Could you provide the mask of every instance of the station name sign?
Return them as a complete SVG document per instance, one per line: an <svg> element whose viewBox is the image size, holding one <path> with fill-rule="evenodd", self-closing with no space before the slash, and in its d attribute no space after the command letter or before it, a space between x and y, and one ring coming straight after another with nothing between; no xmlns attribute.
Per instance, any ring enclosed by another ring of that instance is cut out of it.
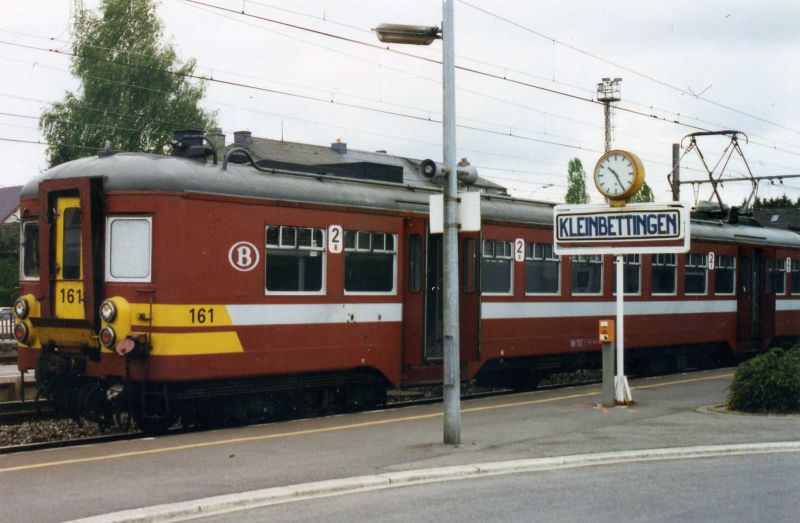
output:
<svg viewBox="0 0 800 523"><path fill-rule="evenodd" d="M559 205L554 208L555 249L557 254L623 254L678 252L687 252L689 243L688 234L688 213L685 206L678 204L634 204L619 208L615 208L604 205Z"/></svg>

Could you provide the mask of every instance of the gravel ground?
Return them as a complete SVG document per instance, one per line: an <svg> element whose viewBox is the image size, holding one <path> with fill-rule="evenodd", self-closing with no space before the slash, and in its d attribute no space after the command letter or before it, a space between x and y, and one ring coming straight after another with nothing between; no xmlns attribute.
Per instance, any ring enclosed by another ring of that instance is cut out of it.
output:
<svg viewBox="0 0 800 523"><path fill-rule="evenodd" d="M109 429L102 432L96 423L84 422L82 426L70 419L57 419L55 420L38 420L17 424L0 426L0 447L83 438L111 434L127 432L122 429Z"/></svg>

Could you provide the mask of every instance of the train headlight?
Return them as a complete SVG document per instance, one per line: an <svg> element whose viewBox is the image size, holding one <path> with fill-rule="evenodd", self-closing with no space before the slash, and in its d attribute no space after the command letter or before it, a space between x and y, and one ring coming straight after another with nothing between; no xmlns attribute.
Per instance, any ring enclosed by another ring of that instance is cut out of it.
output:
<svg viewBox="0 0 800 523"><path fill-rule="evenodd" d="M25 343L28 339L29 335L29 331L27 325L23 323L16 323L13 330L14 336L17 341L21 343Z"/></svg>
<svg viewBox="0 0 800 523"><path fill-rule="evenodd" d="M29 305L27 301L20 297L15 301L14 308L15 315L20 319L26 319L30 311Z"/></svg>
<svg viewBox="0 0 800 523"><path fill-rule="evenodd" d="M116 306L111 301L105 300L101 305L99 309L99 313L102 319L106 322L110 323L116 318L117 312Z"/></svg>
<svg viewBox="0 0 800 523"><path fill-rule="evenodd" d="M116 340L116 334L113 328L106 326L100 331L99 335L99 339L102 345L107 348L112 348Z"/></svg>

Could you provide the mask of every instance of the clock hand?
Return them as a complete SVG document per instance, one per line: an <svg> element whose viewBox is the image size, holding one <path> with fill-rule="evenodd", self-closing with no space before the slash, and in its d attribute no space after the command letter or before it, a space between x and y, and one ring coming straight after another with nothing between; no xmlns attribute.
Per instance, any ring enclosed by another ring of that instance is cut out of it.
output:
<svg viewBox="0 0 800 523"><path fill-rule="evenodd" d="M613 174L617 181L621 189L624 189L624 187L618 175L613 169L609 167L609 171Z"/></svg>

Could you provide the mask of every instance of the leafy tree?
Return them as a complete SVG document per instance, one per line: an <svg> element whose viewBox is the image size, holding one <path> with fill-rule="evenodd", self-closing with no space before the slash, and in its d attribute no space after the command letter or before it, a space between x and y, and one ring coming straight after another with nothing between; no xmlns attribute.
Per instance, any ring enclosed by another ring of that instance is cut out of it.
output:
<svg viewBox="0 0 800 523"><path fill-rule="evenodd" d="M96 154L109 139L117 150L160 152L176 130L190 128L205 129L215 124L215 113L206 112L197 105L206 90L202 83L193 83L188 77L194 73L195 61L180 62L173 44L163 41L162 23L156 15L157 2L150 0L103 0L98 14L79 10L74 20L74 35L72 73L81 81L78 93L67 92L63 100L53 104L42 113L40 124L45 138L51 145L46 153L51 166L80 157Z"/></svg>
<svg viewBox="0 0 800 523"><path fill-rule="evenodd" d="M584 204L590 201L586 188L586 175L581 162L580 158L575 158L569 161L568 166L567 183L568 187L565 199L565 203L580 204Z"/></svg>
<svg viewBox="0 0 800 523"><path fill-rule="evenodd" d="M633 203L637 203L654 202L654 196L652 190L645 181L642 187L639 192L629 199L629 202Z"/></svg>

